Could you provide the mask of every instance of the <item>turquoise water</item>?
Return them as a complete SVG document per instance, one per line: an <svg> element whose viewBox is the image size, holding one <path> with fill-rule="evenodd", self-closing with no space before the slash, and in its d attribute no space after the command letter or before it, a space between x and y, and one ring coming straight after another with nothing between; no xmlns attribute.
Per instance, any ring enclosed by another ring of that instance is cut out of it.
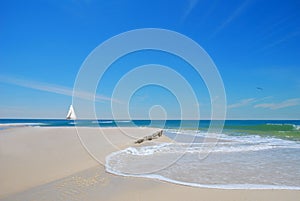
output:
<svg viewBox="0 0 300 201"><path fill-rule="evenodd" d="M113 153L106 158L106 170L114 174L125 176L152 178L189 186L199 187L229 189L287 189L300 190L300 143L299 138L290 138L286 137L287 132L294 132L299 136L298 124L291 124L291 121L286 127L286 123L275 125L269 123L260 125L241 125L238 121L239 125L229 125L234 128L229 129L227 124L223 133L219 134L209 134L200 130L176 129L166 129L164 134L174 140L172 143L162 143L149 146L139 147L131 147ZM275 132L283 132L284 135L278 136ZM243 132L239 132L241 127L243 127Z"/></svg>
<svg viewBox="0 0 300 201"><path fill-rule="evenodd" d="M105 127L118 127L116 126L125 127L157 127L167 129L195 130L198 130L203 132L207 131L211 121L207 120L196 121L194 120L166 120L168 121L156 120L152 121L148 120L80 120L72 121L60 119L53 119L49 120L45 119L0 119L0 129L2 129L14 126L50 126L54 127L67 126L77 126L98 127L96 126ZM253 135L269 136L293 140L300 140L300 120L227 120L224 125L223 132L229 135ZM218 120L214 122L218 125Z"/></svg>
<svg viewBox="0 0 300 201"><path fill-rule="evenodd" d="M77 120L73 121L61 119L0 119L0 125L5 126L25 125L48 126L74 126L76 123L76 126L85 126L92 127L99 126L104 127L127 126L144 126L159 127L167 129L177 129L179 128L193 130L197 129L202 130L206 130L211 122L210 120L167 120L127 120ZM257 131L300 131L300 120L226 120L225 123L224 129L232 130Z"/></svg>
<svg viewBox="0 0 300 201"><path fill-rule="evenodd" d="M54 127L61 126L114 127L118 126L125 127L131 126L144 127L159 127L164 129L164 134L174 141L170 143L156 143L154 140L152 145L137 147L130 147L110 154L106 159L106 170L117 175L137 177L143 177L157 179L179 184L200 187L230 189L287 189L300 190L300 120L264 120L226 121L222 133L206 133L211 121L184 121L174 120L160 121L138 120L120 120L116 121L112 120L81 120L77 121L55 120L22 120L0 119L0 129L5 129L17 126L31 126ZM218 124L222 122L214 122Z"/></svg>

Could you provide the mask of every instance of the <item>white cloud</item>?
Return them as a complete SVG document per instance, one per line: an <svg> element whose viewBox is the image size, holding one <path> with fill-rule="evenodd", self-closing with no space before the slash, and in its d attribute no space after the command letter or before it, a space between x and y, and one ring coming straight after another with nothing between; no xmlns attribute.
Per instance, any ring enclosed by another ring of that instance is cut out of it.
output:
<svg viewBox="0 0 300 201"><path fill-rule="evenodd" d="M300 98L293 98L295 99L290 99L277 103L268 103L258 104L253 107L255 108L265 108L275 110L283 108L295 106L300 105Z"/></svg>
<svg viewBox="0 0 300 201"><path fill-rule="evenodd" d="M89 92L79 91L75 91L77 92L73 94L73 89L62 86L50 84L48 83L38 82L13 78L12 77L8 77L0 76L0 82L7 83L15 85L24 87L52 93L54 93L69 96L74 96L78 98L86 99L86 100L105 101L112 101L117 103L121 103L121 101L104 96L103 95L93 94Z"/></svg>
<svg viewBox="0 0 300 201"><path fill-rule="evenodd" d="M236 18L248 7L250 2L252 1L249 0L247 0L243 2L229 17L218 27L217 28L215 31L211 36L212 37L213 37L223 29L227 26Z"/></svg>
<svg viewBox="0 0 300 201"><path fill-rule="evenodd" d="M274 43L269 44L266 46L260 49L260 51L263 51L267 49L272 48L281 44L282 43L283 43L299 35L300 33L300 31L296 31L296 32L289 33L289 34L282 38L278 40L273 42Z"/></svg>
<svg viewBox="0 0 300 201"><path fill-rule="evenodd" d="M187 7L184 11L184 14L182 15L181 22L184 22L189 15L195 7L197 5L198 1L199 0L190 0L188 1L188 5Z"/></svg>
<svg viewBox="0 0 300 201"><path fill-rule="evenodd" d="M227 106L228 109L237 108L241 107L246 106L256 101L256 99L254 98L250 98L248 99L244 99L238 102Z"/></svg>

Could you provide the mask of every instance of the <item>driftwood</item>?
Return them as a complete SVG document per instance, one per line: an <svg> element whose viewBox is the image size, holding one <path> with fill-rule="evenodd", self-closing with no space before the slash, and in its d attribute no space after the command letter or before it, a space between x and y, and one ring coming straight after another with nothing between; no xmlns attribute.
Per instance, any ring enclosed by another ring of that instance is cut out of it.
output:
<svg viewBox="0 0 300 201"><path fill-rule="evenodd" d="M156 139L162 136L163 132L163 130L159 130L161 131L158 131L155 133L149 136L144 136L146 137L136 140L135 143L138 144L143 143L145 141L150 141L154 139Z"/></svg>

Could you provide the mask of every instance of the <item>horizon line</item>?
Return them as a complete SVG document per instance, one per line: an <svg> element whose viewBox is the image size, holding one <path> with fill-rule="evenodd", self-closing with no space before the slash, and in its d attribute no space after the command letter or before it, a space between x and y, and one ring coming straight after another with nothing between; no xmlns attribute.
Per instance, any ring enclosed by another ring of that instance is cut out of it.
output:
<svg viewBox="0 0 300 201"><path fill-rule="evenodd" d="M296 121L300 121L300 119L281 119L277 118L273 119L250 119L172 119L139 119L141 118L135 119L109 119L111 118L95 119L85 118L73 120L68 120L64 118L4 118L0 117L0 120L61 120L72 121L76 121L87 120L85 121L92 120L102 120L121 121L140 121L144 120L151 121L190 121L256 121L276 120L287 120Z"/></svg>

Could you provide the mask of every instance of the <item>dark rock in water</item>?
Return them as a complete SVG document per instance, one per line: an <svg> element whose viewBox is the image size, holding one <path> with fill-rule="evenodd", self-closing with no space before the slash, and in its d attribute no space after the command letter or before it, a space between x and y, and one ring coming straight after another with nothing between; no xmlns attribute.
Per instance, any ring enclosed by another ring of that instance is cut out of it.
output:
<svg viewBox="0 0 300 201"><path fill-rule="evenodd" d="M163 130L161 130L149 136L145 136L144 138L140 139L139 139L136 141L134 142L137 144L143 143L145 141L150 141L154 139L156 139L162 136L163 132Z"/></svg>

